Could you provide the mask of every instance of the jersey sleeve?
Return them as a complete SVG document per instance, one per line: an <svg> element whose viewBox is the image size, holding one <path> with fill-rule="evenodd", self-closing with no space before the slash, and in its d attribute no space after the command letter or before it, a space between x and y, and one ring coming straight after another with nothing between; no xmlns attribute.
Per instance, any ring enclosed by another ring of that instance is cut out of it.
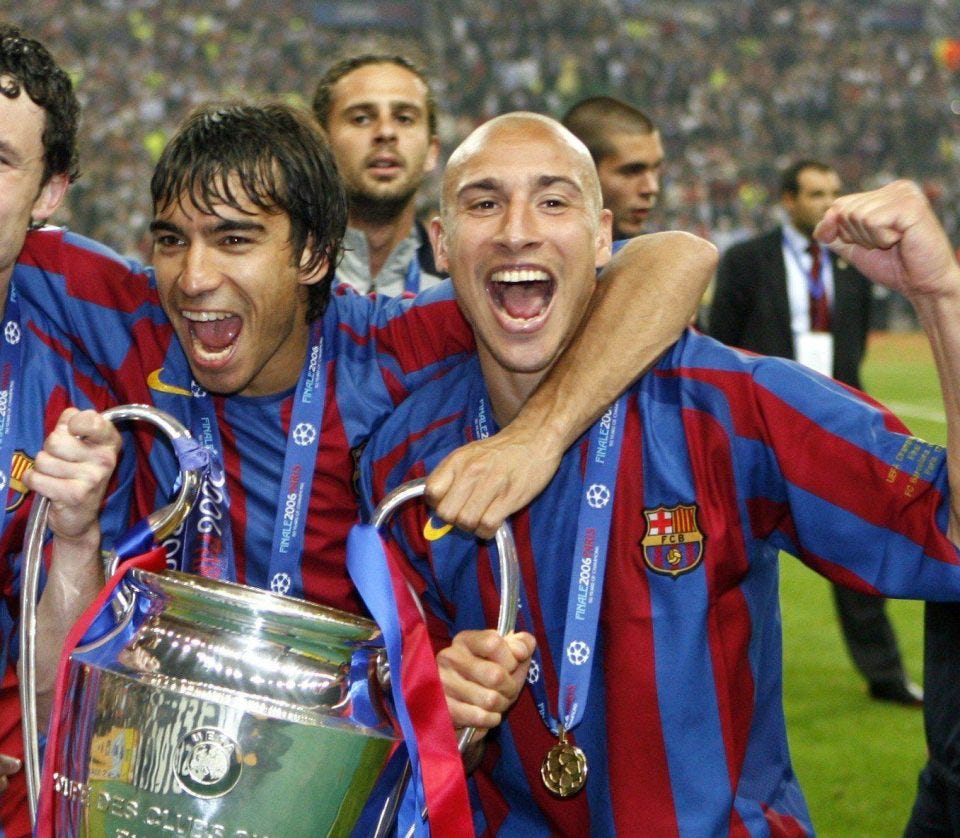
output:
<svg viewBox="0 0 960 838"><path fill-rule="evenodd" d="M945 448L914 437L895 416L865 395L788 360L748 356L725 349L715 349L707 339L699 338L700 349L684 358L676 367L695 403L682 417L694 467L703 475L697 494L715 504L727 494L730 521L735 519L733 504L739 506L742 533L729 540L732 550L742 541L748 556L764 548L785 549L833 581L865 592L917 599L956 599L960 593L960 554L946 535L949 507ZM715 477L728 471L732 482L729 489Z"/></svg>
<svg viewBox="0 0 960 838"><path fill-rule="evenodd" d="M17 285L35 328L48 336L48 343L68 348L77 357L84 357L114 390L122 389L124 375L129 375L130 361L135 352L166 344L159 332L170 331L157 296L152 271L131 260L125 259L94 241L64 230L45 228L28 234L18 268Z"/></svg>
<svg viewBox="0 0 960 838"><path fill-rule="evenodd" d="M466 358L474 351L475 343L472 331L456 303L451 283L448 279L412 298L375 298L370 338L374 342L382 376L396 405L416 389Z"/></svg>

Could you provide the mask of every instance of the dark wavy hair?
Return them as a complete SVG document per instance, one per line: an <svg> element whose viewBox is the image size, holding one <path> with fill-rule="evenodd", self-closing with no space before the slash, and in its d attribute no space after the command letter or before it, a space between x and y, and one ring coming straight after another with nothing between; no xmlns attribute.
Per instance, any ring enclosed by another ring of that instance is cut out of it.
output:
<svg viewBox="0 0 960 838"><path fill-rule="evenodd" d="M0 93L10 99L17 99L23 92L45 112L45 123L42 137L44 157L43 185L54 175L65 174L72 183L79 177L77 143L77 134L80 108L69 76L54 60L46 48L38 41L25 37L18 28L0 21Z"/></svg>
<svg viewBox="0 0 960 838"><path fill-rule="evenodd" d="M308 113L283 103L251 104L228 102L203 105L189 115L165 148L157 164L151 182L154 215L177 201L188 200L200 211L209 213L215 204L225 204L241 211L241 197L268 212L285 213L290 219L292 248L297 263L308 244L313 251L305 270L315 270L325 256L329 265L321 281L309 286L308 322L320 316L325 308L346 225L347 211L344 192L326 141ZM243 194L236 193L230 182L234 176Z"/></svg>

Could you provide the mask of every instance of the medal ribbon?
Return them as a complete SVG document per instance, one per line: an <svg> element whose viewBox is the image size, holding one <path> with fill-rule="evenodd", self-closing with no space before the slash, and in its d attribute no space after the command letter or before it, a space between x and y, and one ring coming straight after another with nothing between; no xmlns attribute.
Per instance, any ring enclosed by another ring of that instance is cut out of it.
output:
<svg viewBox="0 0 960 838"><path fill-rule="evenodd" d="M20 322L20 308L15 286L11 283L4 312L2 338L0 338L0 482L0 486L3 490L4 505L2 522L5 529L9 513L7 501L13 478L13 458L16 435L14 431L14 400L17 395L17 386L21 370L22 342L23 337Z"/></svg>
<svg viewBox="0 0 960 838"><path fill-rule="evenodd" d="M588 696L592 663L599 620L606 560L614 501L614 491L622 444L621 421L626 415L626 394L612 405L590 431L588 455L581 498L567 607L558 698L556 716L551 712L542 676L529 683L540 715L548 729L559 738L577 726L582 719ZM489 435L488 416L491 410L482 399L473 423L475 436L481 438ZM521 576L518 627L529 631L529 602ZM542 674L543 670L541 650L538 645L533 659ZM495 577L497 564L493 561Z"/></svg>
<svg viewBox="0 0 960 838"><path fill-rule="evenodd" d="M382 633L390 667L390 686L394 710L410 762L414 782L407 789L400 803L397 835L407 835L410 826L418 836L472 835L471 810L462 761L449 714L436 709L446 706L432 647L419 607L400 569L387 553L377 529L368 524L355 524L348 536L346 566L353 582ZM430 821L420 819L425 807ZM353 835L371 834L367 831L354 830Z"/></svg>
<svg viewBox="0 0 960 838"><path fill-rule="evenodd" d="M322 320L318 319L311 324L307 358L297 384L288 434L268 572L270 590L295 597L303 597L301 563L307 510L315 468L326 395L326 372ZM192 555L184 556L187 568L202 575L236 581L236 570L229 516L230 500L222 463L222 446L213 399L208 396L198 400L202 408L192 430L196 439L212 450L212 473L201 489L203 497L188 518L183 548Z"/></svg>

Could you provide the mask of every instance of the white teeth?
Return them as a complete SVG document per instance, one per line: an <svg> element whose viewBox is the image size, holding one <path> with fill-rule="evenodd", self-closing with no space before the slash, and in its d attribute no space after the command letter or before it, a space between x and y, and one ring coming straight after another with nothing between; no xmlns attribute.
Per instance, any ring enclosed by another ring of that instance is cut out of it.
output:
<svg viewBox="0 0 960 838"><path fill-rule="evenodd" d="M228 312L212 312L182 311L181 314L185 319L197 322L207 322L227 319L234 315Z"/></svg>
<svg viewBox="0 0 960 838"><path fill-rule="evenodd" d="M491 275L491 280L495 282L508 283L519 283L539 281L549 281L549 276L545 271L530 269L508 269L495 272Z"/></svg>

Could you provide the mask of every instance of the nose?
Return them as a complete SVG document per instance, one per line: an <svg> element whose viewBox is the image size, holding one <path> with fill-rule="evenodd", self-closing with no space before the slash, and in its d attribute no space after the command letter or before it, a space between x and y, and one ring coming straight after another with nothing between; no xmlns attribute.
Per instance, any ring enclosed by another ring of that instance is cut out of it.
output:
<svg viewBox="0 0 960 838"><path fill-rule="evenodd" d="M390 114L383 114L377 117L375 125L375 139L379 142L390 142L395 140L397 136L397 132L395 122Z"/></svg>
<svg viewBox="0 0 960 838"><path fill-rule="evenodd" d="M644 196L656 197L659 193L660 189L660 182L659 173L655 170L651 169L640 175L638 179L638 185L639 193Z"/></svg>
<svg viewBox="0 0 960 838"><path fill-rule="evenodd" d="M191 242L184 251L180 274L178 280L178 286L184 294L192 297L199 296L206 292L211 290L219 284L219 274L212 260L213 252L201 242Z"/></svg>
<svg viewBox="0 0 960 838"><path fill-rule="evenodd" d="M496 244L511 251L516 251L535 246L540 242L541 237L537 220L536 214L530 204L525 201L513 199L509 201L505 207L494 239Z"/></svg>

